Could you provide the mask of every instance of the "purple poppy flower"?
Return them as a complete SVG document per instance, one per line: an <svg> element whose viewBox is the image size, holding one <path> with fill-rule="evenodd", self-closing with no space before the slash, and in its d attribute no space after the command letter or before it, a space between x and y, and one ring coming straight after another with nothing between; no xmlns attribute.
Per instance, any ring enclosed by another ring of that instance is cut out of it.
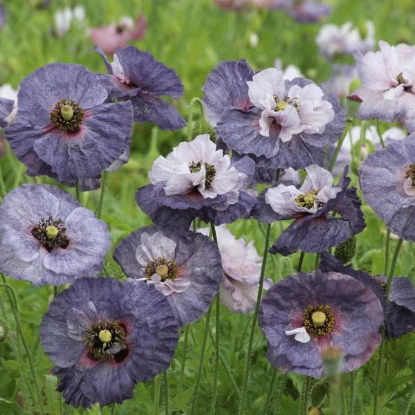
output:
<svg viewBox="0 0 415 415"><path fill-rule="evenodd" d="M362 119L378 118L384 121L395 121L403 123L403 127L410 132L415 131L415 75L413 69L415 62L415 46L400 44L396 46L391 46L383 40L379 42L380 52L369 52L364 55L360 53L356 54L357 67L359 78L362 85L351 93L351 98L362 101L356 116Z"/></svg>
<svg viewBox="0 0 415 415"><path fill-rule="evenodd" d="M331 6L323 3L317 3L313 1L301 1L295 3L293 7L287 13L294 19L301 23L313 23L318 22L324 19L330 15L331 11Z"/></svg>
<svg viewBox="0 0 415 415"><path fill-rule="evenodd" d="M303 78L296 78L290 81L283 79L282 71L275 68L269 68L254 75L251 81L247 81L249 101L254 105L245 109L228 106L217 125L218 134L229 148L241 154L253 154L258 157L263 156L270 158L276 157L279 167L299 169L312 164L322 165L324 161L324 146L335 141L340 137L345 124L345 112L341 109L338 99L333 95L327 92L323 87Z"/></svg>
<svg viewBox="0 0 415 415"><path fill-rule="evenodd" d="M364 198L367 203L393 233L405 240L415 242L415 161L414 157L415 151L415 132L400 141L390 144L384 149L371 154L363 161L358 170L360 184Z"/></svg>
<svg viewBox="0 0 415 415"><path fill-rule="evenodd" d="M75 407L81 406L86 408L97 402L102 406L115 402L119 403L133 397L133 391L138 381L145 382L150 380L159 373L167 369L173 357L178 340L177 325L167 301L154 287L141 283L119 282L115 278L79 278L72 286L59 294L50 305L40 324L40 336L43 348L48 356L56 366L53 370L60 380L57 390L62 392L66 402Z"/></svg>
<svg viewBox="0 0 415 415"><path fill-rule="evenodd" d="M259 325L268 342L267 358L272 365L283 372L294 372L318 378L324 376L324 368L320 353L328 347L340 347L343 352L343 372L354 370L366 362L381 342L380 328L384 318L381 304L373 292L366 286L348 275L334 272L324 273L316 269L312 274L300 273L286 277L270 289L262 299L259 310Z"/></svg>
<svg viewBox="0 0 415 415"><path fill-rule="evenodd" d="M378 298L383 308L385 316L385 330L387 338L398 338L415 329L415 289L410 279L406 277L393 277L389 294L389 301L386 303L386 293L385 293L387 278L381 275L372 275L363 271L355 270L350 266L345 266L338 260L327 252L322 252L320 256L320 262L319 269L324 272L337 272L351 276L371 289Z"/></svg>
<svg viewBox="0 0 415 415"><path fill-rule="evenodd" d="M25 279L37 286L45 284L58 285L71 282L80 277L91 277L101 271L105 256L111 244L111 240L105 222L96 218L90 210L85 208L70 194L54 186L35 184L25 184L15 189L5 197L0 208L0 271L16 279Z"/></svg>
<svg viewBox="0 0 415 415"><path fill-rule="evenodd" d="M7 120L6 119L11 113L13 111L14 101L1 97L0 98L0 128L5 128L8 124Z"/></svg>
<svg viewBox="0 0 415 415"><path fill-rule="evenodd" d="M200 318L209 308L212 301L218 292L222 277L222 270L220 253L215 243L207 237L198 233L166 227L149 226L137 230L122 240L115 249L114 258L120 265L129 279L146 282L153 285L165 295L172 308L175 317L180 326L186 325Z"/></svg>
<svg viewBox="0 0 415 415"><path fill-rule="evenodd" d="M18 110L14 124L6 129L6 137L17 158L28 167L27 173L32 176L48 175L65 185L74 186L76 181L83 181L99 177L102 171L108 168L125 152L130 140L133 120L131 102L107 103L108 93L100 84L98 77L81 65L54 63L38 69L23 80L18 93Z"/></svg>
<svg viewBox="0 0 415 415"><path fill-rule="evenodd" d="M225 225L220 225L216 230L218 245L222 261L223 273L223 279L220 288L220 302L232 312L243 313L247 313L253 310L256 305L261 268L261 258L258 254L253 244L253 241L247 244L243 238L238 239L227 229ZM268 290L272 285L272 280L265 278L263 288ZM197 230L205 235L209 234L209 228L201 228Z"/></svg>
<svg viewBox="0 0 415 415"><path fill-rule="evenodd" d="M307 176L300 189L293 185L279 184L275 187L266 190L260 195L258 204L253 212L253 216L263 222L271 223L276 220L294 219L293 223L286 229L281 234L270 250L271 253L279 253L286 256L299 250L310 253L317 253L346 241L353 235L363 230L365 225L360 207L361 203L356 194L356 187L348 188L351 179L346 176L349 168L345 168L343 175L337 186L333 186L333 178L330 172L316 165L306 167ZM329 213L334 212L336 216Z"/></svg>
<svg viewBox="0 0 415 415"><path fill-rule="evenodd" d="M132 46L127 46L115 52L113 63L109 63L108 59L99 47L94 48L102 57L110 75L100 75L103 86L109 91L110 97L122 100L131 100L134 113L134 121L141 123L148 121L156 124L163 130L174 130L184 127L186 123L177 110L158 97L164 94L178 99L183 93L183 86L175 71L164 64L156 60L150 52L141 51Z"/></svg>
<svg viewBox="0 0 415 415"><path fill-rule="evenodd" d="M223 150L218 150L207 134L197 136L192 142L183 142L166 157L160 156L154 161L149 176L151 184L137 190L136 200L141 209L156 223L161 225L171 223L177 219L181 225L190 224L191 220L196 216L207 222L212 221L217 225L232 222L241 217L247 217L256 200L257 199L244 191L246 175L240 172L232 165L228 155L223 155Z"/></svg>

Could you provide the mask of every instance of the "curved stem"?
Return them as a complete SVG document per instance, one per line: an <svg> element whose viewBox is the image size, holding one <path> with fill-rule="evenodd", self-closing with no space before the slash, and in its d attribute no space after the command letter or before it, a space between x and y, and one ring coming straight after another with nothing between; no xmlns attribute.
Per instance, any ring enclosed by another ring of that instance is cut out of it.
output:
<svg viewBox="0 0 415 415"><path fill-rule="evenodd" d="M333 168L341 148L343 144L344 140L346 136L349 131L351 124L349 121L346 125L346 127L343 132L341 137L338 142L337 146L334 153L329 165L328 170L331 172Z"/></svg>
<svg viewBox="0 0 415 415"><path fill-rule="evenodd" d="M259 280L257 299L255 307L254 312L251 330L249 339L247 355L247 359L245 369L243 381L241 401L240 403L239 414L243 415L244 411L245 401L249 376L250 372L251 364L251 358L255 329L257 321L259 309L259 305L261 300L262 294L264 277L267 257L268 253L270 232L271 228L271 224L267 225L266 233L264 249L263 259L261 268L260 281Z"/></svg>
<svg viewBox="0 0 415 415"><path fill-rule="evenodd" d="M179 383L178 389L180 393L181 392L183 384L183 382L185 367L186 358L188 341L189 331L189 326L188 324L185 328L183 346L183 354L181 368L180 370Z"/></svg>
<svg viewBox="0 0 415 415"><path fill-rule="evenodd" d="M302 269L302 267L304 259L305 254L302 250L300 253L300 256L297 268L297 272L300 272Z"/></svg>
<svg viewBox="0 0 415 415"><path fill-rule="evenodd" d="M203 117L204 119L204 110L203 103L201 99L197 97L194 97L190 102L189 106L188 125L188 130L187 139L189 142L192 141L193 121L193 106L196 102L198 104L200 109L202 119Z"/></svg>
<svg viewBox="0 0 415 415"><path fill-rule="evenodd" d="M206 347L208 331L209 331L209 322L210 318L211 308L209 308L209 309L206 316L206 321L204 335L202 343L202 347L199 365L197 377L195 386L192 399L191 410L191 415L195 414L196 404L197 394L200 383L201 375L203 367L205 351Z"/></svg>
<svg viewBox="0 0 415 415"><path fill-rule="evenodd" d="M16 323L16 327L22 342L23 348L24 348L29 365L33 380L38 400L41 415L45 414L44 413L43 402L37 378L34 367L33 361L20 323L18 315L19 314L16 296L12 287L6 283L1 283L0 287L4 287L9 293L9 300L14 299L10 303L14 318Z"/></svg>
<svg viewBox="0 0 415 415"><path fill-rule="evenodd" d="M272 368L272 372L270 380L267 394L266 399L263 410L263 414L265 415L269 414L268 408L270 405L271 400L274 389L274 385L275 383L277 370L274 368Z"/></svg>
<svg viewBox="0 0 415 415"><path fill-rule="evenodd" d="M97 209L96 214L97 218L101 218L103 202L104 198L107 181L108 176L108 172L106 171L104 171L102 175L102 179L100 195L99 203Z"/></svg>

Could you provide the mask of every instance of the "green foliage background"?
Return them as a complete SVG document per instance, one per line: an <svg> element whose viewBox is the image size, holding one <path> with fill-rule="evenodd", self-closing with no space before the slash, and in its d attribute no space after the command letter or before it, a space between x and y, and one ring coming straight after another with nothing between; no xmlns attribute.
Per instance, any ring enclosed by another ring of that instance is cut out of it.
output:
<svg viewBox="0 0 415 415"><path fill-rule="evenodd" d="M175 69L184 84L185 95L174 103L182 115L187 119L190 99L203 96L201 89L209 72L221 61L245 58L252 67L258 70L273 66L275 58L280 58L285 66L293 63L308 77L320 83L330 76L330 65L319 55L315 39L323 23L299 24L284 12L254 9L238 12L221 10L210 0L101 0L78 2L86 8L87 26L96 27L118 20L125 15L136 16L142 12L148 20L148 31L143 40L131 43L141 49L152 52L156 59ZM100 57L94 51L86 30L79 30L74 24L64 37L53 36L53 15L58 9L79 4L71 1L53 0L48 8L40 8L41 0L7 0L3 2L6 12L6 23L0 34L0 85L10 83L16 89L23 78L41 66L54 62L72 62L82 64L95 72L105 72L105 67ZM154 159L160 154L164 155L186 138L187 130L164 132L149 124L134 125L131 161L118 171L110 175L102 217L109 225L114 247L121 238L150 221L135 204L134 196L137 188L148 183L147 174ZM183 355L184 329L168 375L168 392L164 386L162 374L147 384L138 384L134 399L114 408L116 414L164 414L164 403L167 391L171 414L189 414L206 322L205 317L190 327L187 334L189 341L183 378L181 372ZM42 389L47 410L52 414L109 414L112 409L95 407L87 411L66 406L56 391L56 378L49 374L52 364L44 354L39 341L38 327L54 291L49 287L35 288L30 283L8 280L18 296L20 317ZM376 38L394 44L404 42L411 45L415 43L415 3L411 0L332 0L333 12L326 22L342 24L349 20L362 27L367 19L374 22ZM219 392L216 414L237 414L246 357L246 346L252 315L236 315L221 307ZM0 343L0 414L38 413L30 406L34 399L24 380L31 377L13 321L8 295L2 290L2 310L11 329L7 341ZM379 398L383 414L400 414L406 404L406 397L413 382L415 362L414 348L415 336L411 333L398 340L388 342ZM367 228L358 237L358 254L353 261L353 267L384 274L386 228L366 205L364 209ZM275 372L265 358L266 342L258 329L255 335L246 414L270 413L263 409L269 385ZM350 398L349 387L353 381L356 393L355 414L372 414L374 378L377 360L376 355L357 373L343 375L344 408ZM6 147L6 153L0 160L0 200L12 189L25 182L54 182L43 177L34 179L25 175L25 169ZM211 338L214 334L215 326L211 317L204 367L196 403L199 414L206 414L210 409L212 389L214 350ZM277 372L271 408L282 391L281 414L297 414L302 381L300 376L290 375L281 391L281 374ZM270 256L265 274L276 281L295 271L299 255L285 257ZM259 253L263 251L264 227L253 221L239 221L229 227L235 234L254 241ZM414 278L414 263L415 253L413 244L404 243L395 274ZM325 407L327 402L325 381L313 381L311 397L313 404ZM120 279L125 278L109 254L103 273ZM94 210L99 197L99 191L83 194L83 203ZM315 255L306 255L304 265L305 271L314 269ZM287 223L275 223L272 232L274 240ZM251 37L258 36L258 45L251 45ZM15 355L13 346L22 353L22 359ZM358 150L354 168L360 162ZM353 183L358 184L354 169ZM415 413L415 405L409 410Z"/></svg>

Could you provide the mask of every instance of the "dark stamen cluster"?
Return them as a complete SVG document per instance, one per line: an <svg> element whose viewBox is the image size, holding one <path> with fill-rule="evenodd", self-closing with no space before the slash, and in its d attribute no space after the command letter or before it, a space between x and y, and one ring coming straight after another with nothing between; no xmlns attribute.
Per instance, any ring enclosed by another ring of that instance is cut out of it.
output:
<svg viewBox="0 0 415 415"><path fill-rule="evenodd" d="M414 188L415 186L415 164L410 164L412 165L409 165L405 172L405 177L411 179L411 184Z"/></svg>
<svg viewBox="0 0 415 415"><path fill-rule="evenodd" d="M160 257L155 260L150 262L146 267L145 272L147 279L151 279L152 275L156 273L161 277L162 281L166 281L167 279L174 280L178 275L178 266L175 260L169 260L164 257Z"/></svg>
<svg viewBox="0 0 415 415"><path fill-rule="evenodd" d="M216 171L214 166L207 163L205 163L206 174L205 181L205 186L206 188L210 186L213 181L215 177ZM189 168L190 172L195 173L200 171L201 169L201 163L200 161L196 163L192 161L189 165Z"/></svg>
<svg viewBox="0 0 415 415"><path fill-rule="evenodd" d="M65 131L68 133L73 133L77 132L80 125L82 121L84 116L84 112L75 101L65 99L58 102L55 107L52 111L50 116L51 120L55 125L59 129ZM64 116L66 110L70 110L71 116Z"/></svg>
<svg viewBox="0 0 415 415"><path fill-rule="evenodd" d="M320 189L315 189L309 192L306 192L297 196L294 201L300 207L304 207L308 209L310 209L314 207L314 202L316 201L316 197ZM317 208L320 208L322 205L321 201L317 203Z"/></svg>
<svg viewBox="0 0 415 415"><path fill-rule="evenodd" d="M331 310L330 306L326 305L320 305L318 306L309 306L304 310L303 319L303 325L307 331L310 335L319 336L323 336L332 332L335 326L335 318ZM322 312L325 316L325 322L321 325L316 325L313 320L313 314L317 312Z"/></svg>
<svg viewBox="0 0 415 415"><path fill-rule="evenodd" d="M402 71L397 77L396 79L399 85L400 84L405 84L406 82L406 81L403 76ZM411 86L404 86L404 91L409 92L413 91L412 90Z"/></svg>
<svg viewBox="0 0 415 415"><path fill-rule="evenodd" d="M85 342L88 349L88 357L95 361L107 361L112 359L118 364L128 356L128 349L126 345L126 327L121 323L113 321L108 321L104 320L91 326L89 330L87 330L85 338L82 340Z"/></svg>
<svg viewBox="0 0 415 415"><path fill-rule="evenodd" d="M32 229L31 233L41 244L49 253L55 248L59 248L66 249L69 244L69 241L65 234L66 229L61 219L54 220L51 216L46 220L42 218L38 224Z"/></svg>
<svg viewBox="0 0 415 415"><path fill-rule="evenodd" d="M381 279L380 280L379 276L375 275L371 275L372 279L376 281L381 287L385 293L386 295L386 289L387 283Z"/></svg>

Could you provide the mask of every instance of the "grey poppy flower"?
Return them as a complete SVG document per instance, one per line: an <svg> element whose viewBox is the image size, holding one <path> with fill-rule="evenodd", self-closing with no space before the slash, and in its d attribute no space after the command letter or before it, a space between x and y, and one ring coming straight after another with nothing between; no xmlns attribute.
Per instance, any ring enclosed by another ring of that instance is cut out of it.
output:
<svg viewBox="0 0 415 415"><path fill-rule="evenodd" d="M18 109L14 124L6 128L6 137L16 157L28 167L27 173L32 176L47 175L68 186L74 186L76 181L84 181L97 178L104 170L109 168L127 151L130 141L133 119L131 102L107 103L108 95L105 89L101 86L97 75L80 65L55 63L40 68L28 76L21 82L18 94ZM92 180L95 187L100 183Z"/></svg>
<svg viewBox="0 0 415 415"><path fill-rule="evenodd" d="M320 353L329 347L340 347L343 353L343 362L342 371L346 372L356 369L366 362L381 342L379 330L384 318L381 304L373 292L366 286L348 275L332 272L326 273L316 270L312 274L300 273L286 277L267 291L261 302L259 312L259 325L268 341L267 358L272 365L283 372L294 372L318 378L324 376L324 367Z"/></svg>
<svg viewBox="0 0 415 415"><path fill-rule="evenodd" d="M37 286L45 284L59 285L73 282L76 278L93 276L101 271L105 256L111 244L111 240L105 222L96 218L90 210L85 208L70 194L56 187L38 184L25 184L15 189L4 198L3 203L0 207L0 271L16 279L28 280Z"/></svg>
<svg viewBox="0 0 415 415"><path fill-rule="evenodd" d="M114 259L120 264L128 278L137 281L143 281L154 286L165 295L172 308L175 318L181 327L199 319L209 308L219 289L222 278L221 256L215 243L209 238L201 234L167 227L150 226L141 228L124 238L117 246L114 251Z"/></svg>
<svg viewBox="0 0 415 415"><path fill-rule="evenodd" d="M40 324L40 338L45 352L56 366L53 370L60 380L57 390L62 392L66 402L75 407L81 406L86 408L97 402L102 406L115 402L119 403L133 397L133 391L138 381L146 382L162 371L167 369L173 357L178 340L177 324L172 315L170 307L164 297L153 287L142 283L134 284L118 281L114 278L79 278L72 286L59 294L50 305Z"/></svg>

